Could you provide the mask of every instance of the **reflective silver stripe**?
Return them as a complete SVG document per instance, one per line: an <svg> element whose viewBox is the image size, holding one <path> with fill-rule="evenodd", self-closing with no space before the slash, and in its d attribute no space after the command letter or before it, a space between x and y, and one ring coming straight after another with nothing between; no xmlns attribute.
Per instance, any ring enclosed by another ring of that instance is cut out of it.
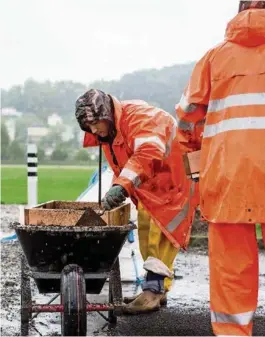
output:
<svg viewBox="0 0 265 337"><path fill-rule="evenodd" d="M221 121L219 123L208 125L205 126L204 131L203 138L206 138L215 136L220 133L230 131L242 130L261 129L265 129L265 117L244 117L240 118L234 118Z"/></svg>
<svg viewBox="0 0 265 337"><path fill-rule="evenodd" d="M141 183L141 181L139 177L136 172L133 171L127 168L124 168L121 172L119 176L119 177L123 177L126 178L132 182L135 187L138 187Z"/></svg>
<svg viewBox="0 0 265 337"><path fill-rule="evenodd" d="M177 116L177 128L178 128L184 131L193 131L194 129L194 123L185 121L180 119Z"/></svg>
<svg viewBox="0 0 265 337"><path fill-rule="evenodd" d="M195 126L196 124L196 128L197 126L201 126L205 124L205 119L200 120L195 124L193 122L188 122L184 120L179 120L181 119L177 118L177 127L182 130L185 131L189 131L193 132L195 128Z"/></svg>
<svg viewBox="0 0 265 337"><path fill-rule="evenodd" d="M241 325L247 325L252 322L253 318L255 312L253 311L246 312L237 314L229 314L219 313L211 311L211 322L216 323L229 323Z"/></svg>
<svg viewBox="0 0 265 337"><path fill-rule="evenodd" d="M153 143L159 146L161 150L162 150L164 154L166 150L166 147L164 143L162 141L158 136L149 136L151 137L136 138L134 142L134 151L135 151L141 146L144 144L149 143Z"/></svg>
<svg viewBox="0 0 265 337"><path fill-rule="evenodd" d="M178 105L184 112L188 113L193 112L197 109L198 105L194 103L188 103L187 97L183 94L181 97L180 101Z"/></svg>
<svg viewBox="0 0 265 337"><path fill-rule="evenodd" d="M236 106L240 106L259 105L264 105L265 103L265 92L263 93L254 93L242 94L227 96L228 97L222 99L214 100L209 101L208 109L208 113L215 112L217 112L224 109Z"/></svg>
<svg viewBox="0 0 265 337"><path fill-rule="evenodd" d="M173 233L176 229L182 222L187 216L189 211L190 204L190 200L194 193L195 187L195 183L193 180L190 189L190 191L188 200L181 210L169 223L166 227L167 230L172 233L172 231Z"/></svg>
<svg viewBox="0 0 265 337"><path fill-rule="evenodd" d="M170 222L166 227L168 231L172 233L180 224L185 218L187 216L189 209L189 203L187 202L182 209Z"/></svg>

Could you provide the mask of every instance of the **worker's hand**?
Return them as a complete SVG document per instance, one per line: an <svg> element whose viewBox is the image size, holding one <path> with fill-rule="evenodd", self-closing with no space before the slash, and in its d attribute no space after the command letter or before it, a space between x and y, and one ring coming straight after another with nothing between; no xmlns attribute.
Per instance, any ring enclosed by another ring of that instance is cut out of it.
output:
<svg viewBox="0 0 265 337"><path fill-rule="evenodd" d="M124 202L127 196L128 196L126 191L122 186L118 185L115 185L110 188L110 189L106 194L102 201L102 204L105 210L110 210L114 208L119 206L122 202Z"/></svg>

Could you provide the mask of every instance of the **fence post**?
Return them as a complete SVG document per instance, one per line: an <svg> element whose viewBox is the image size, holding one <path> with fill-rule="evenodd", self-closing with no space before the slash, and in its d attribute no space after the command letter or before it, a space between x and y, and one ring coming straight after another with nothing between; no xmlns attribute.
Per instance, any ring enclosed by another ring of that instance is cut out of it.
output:
<svg viewBox="0 0 265 337"><path fill-rule="evenodd" d="M28 143L27 146L27 171L28 179L27 190L28 202L28 206L32 207L38 204L38 181L37 168L38 164L37 151L37 145L32 143Z"/></svg>

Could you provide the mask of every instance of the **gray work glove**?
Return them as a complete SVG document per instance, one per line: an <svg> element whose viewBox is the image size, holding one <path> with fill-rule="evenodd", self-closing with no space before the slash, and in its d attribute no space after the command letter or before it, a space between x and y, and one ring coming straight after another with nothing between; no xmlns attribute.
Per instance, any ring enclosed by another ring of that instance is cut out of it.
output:
<svg viewBox="0 0 265 337"><path fill-rule="evenodd" d="M118 185L113 185L106 194L102 201L103 208L106 210L110 210L116 207L117 207L125 201L127 196L128 196L126 191L122 186Z"/></svg>

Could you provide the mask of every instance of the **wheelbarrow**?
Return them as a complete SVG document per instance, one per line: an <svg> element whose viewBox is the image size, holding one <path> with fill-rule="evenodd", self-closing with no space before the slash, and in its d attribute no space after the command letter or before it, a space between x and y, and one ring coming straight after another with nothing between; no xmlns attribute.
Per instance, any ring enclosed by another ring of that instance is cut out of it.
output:
<svg viewBox="0 0 265 337"><path fill-rule="evenodd" d="M39 219L36 215L40 210L32 209L31 217L39 224L24 225L17 223L13 224L24 254L21 258L21 336L28 335L31 320L39 314L44 312L48 313L61 312L61 332L63 336L85 336L87 329L87 312L95 311L102 312L108 312L107 320L111 323L117 323L117 316L122 315L122 290L119 261L119 254L132 227L131 225L115 226L83 226L40 225L40 218L45 224L44 209ZM52 293L56 294L48 304L33 304L31 293L30 278L34 279L39 292L43 294ZM99 294L108 278L109 282L109 302L102 304L90 304L88 294ZM60 304L51 304L55 299L60 296ZM25 212L25 218L31 222L27 217Z"/></svg>

